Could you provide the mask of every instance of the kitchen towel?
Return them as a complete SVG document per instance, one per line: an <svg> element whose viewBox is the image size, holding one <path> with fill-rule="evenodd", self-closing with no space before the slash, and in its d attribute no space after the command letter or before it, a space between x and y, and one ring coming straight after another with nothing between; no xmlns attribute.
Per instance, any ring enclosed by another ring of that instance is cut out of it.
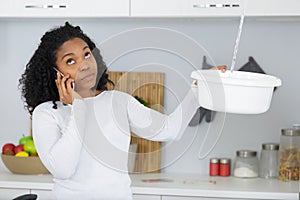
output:
<svg viewBox="0 0 300 200"><path fill-rule="evenodd" d="M248 62L241 67L238 71L241 71L252 72L265 74L264 70L261 68L252 56L250 56L249 55Z"/></svg>

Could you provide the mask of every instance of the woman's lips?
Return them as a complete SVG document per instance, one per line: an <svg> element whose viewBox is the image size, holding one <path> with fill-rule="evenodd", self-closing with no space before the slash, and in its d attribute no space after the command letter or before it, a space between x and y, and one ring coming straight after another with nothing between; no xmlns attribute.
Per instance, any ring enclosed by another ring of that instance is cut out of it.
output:
<svg viewBox="0 0 300 200"><path fill-rule="evenodd" d="M85 76L80 80L84 81L90 81L94 79L95 75L94 73L90 74L89 74Z"/></svg>

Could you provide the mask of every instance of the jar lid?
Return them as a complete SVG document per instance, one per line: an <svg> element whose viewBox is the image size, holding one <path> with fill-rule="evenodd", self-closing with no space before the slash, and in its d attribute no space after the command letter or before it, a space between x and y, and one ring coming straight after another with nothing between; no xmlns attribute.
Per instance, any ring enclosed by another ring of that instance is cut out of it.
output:
<svg viewBox="0 0 300 200"><path fill-rule="evenodd" d="M300 136L300 129L290 128L286 128L288 129L282 129L281 132L283 136Z"/></svg>
<svg viewBox="0 0 300 200"><path fill-rule="evenodd" d="M231 161L230 158L221 158L220 160L220 164L230 164Z"/></svg>
<svg viewBox="0 0 300 200"><path fill-rule="evenodd" d="M219 159L217 158L211 158L210 161L210 163L219 163Z"/></svg>
<svg viewBox="0 0 300 200"><path fill-rule="evenodd" d="M300 129L300 124L293 124L293 129Z"/></svg>
<svg viewBox="0 0 300 200"><path fill-rule="evenodd" d="M257 153L256 151L248 150L240 150L236 152L236 155L239 157L254 157L258 154Z"/></svg>
<svg viewBox="0 0 300 200"><path fill-rule="evenodd" d="M262 149L265 150L279 150L279 144L275 143L265 143L263 144L262 145Z"/></svg>

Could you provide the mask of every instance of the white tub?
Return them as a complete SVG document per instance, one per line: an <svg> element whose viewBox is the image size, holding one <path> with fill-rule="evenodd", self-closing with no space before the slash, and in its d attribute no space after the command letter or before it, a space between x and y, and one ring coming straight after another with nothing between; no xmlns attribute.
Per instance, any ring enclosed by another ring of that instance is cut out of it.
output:
<svg viewBox="0 0 300 200"><path fill-rule="evenodd" d="M263 74L239 71L227 71L224 73L219 70L198 70L192 72L191 77L198 81L198 88L199 102L202 107L212 110L222 112L244 114L257 114L266 112L269 108L273 94L274 88L281 85L281 80L273 76Z"/></svg>

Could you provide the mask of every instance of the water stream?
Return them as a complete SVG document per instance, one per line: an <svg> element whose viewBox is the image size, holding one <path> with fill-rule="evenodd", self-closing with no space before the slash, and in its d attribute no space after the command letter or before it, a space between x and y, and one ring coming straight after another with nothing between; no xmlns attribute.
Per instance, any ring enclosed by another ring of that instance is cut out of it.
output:
<svg viewBox="0 0 300 200"><path fill-rule="evenodd" d="M244 20L245 13L246 1L248 0L244 0L244 3L241 14L240 22L239 24L237 37L235 43L233 54L230 70L232 72L235 67L236 59L238 51L238 49L239 45L242 32Z"/></svg>

